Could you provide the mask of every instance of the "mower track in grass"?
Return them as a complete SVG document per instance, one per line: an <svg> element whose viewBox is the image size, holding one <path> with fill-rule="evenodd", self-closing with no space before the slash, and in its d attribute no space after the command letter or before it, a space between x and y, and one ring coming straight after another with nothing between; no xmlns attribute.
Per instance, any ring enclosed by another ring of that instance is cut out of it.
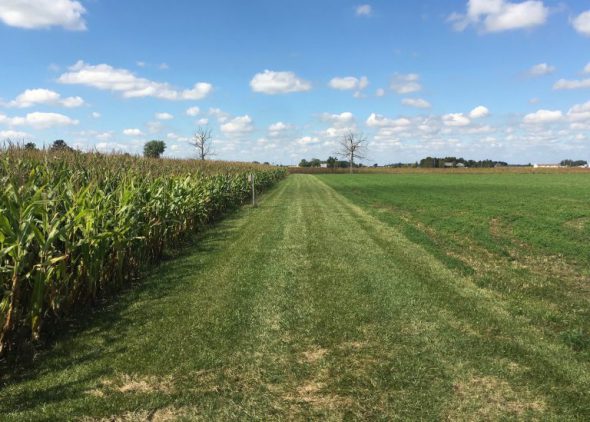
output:
<svg viewBox="0 0 590 422"><path fill-rule="evenodd" d="M397 228L378 220L312 175L291 175L264 197L257 208L244 208L212 229L187 253L164 263L136 289L125 293L60 338L28 368L4 369L0 394L0 414L4 420L176 420L215 419L408 419L491 420L500 419L587 420L590 416L590 365L565 346L545 337L525 319L512 316L500 296L475 284L471 279L448 268L420 246L406 239Z"/></svg>

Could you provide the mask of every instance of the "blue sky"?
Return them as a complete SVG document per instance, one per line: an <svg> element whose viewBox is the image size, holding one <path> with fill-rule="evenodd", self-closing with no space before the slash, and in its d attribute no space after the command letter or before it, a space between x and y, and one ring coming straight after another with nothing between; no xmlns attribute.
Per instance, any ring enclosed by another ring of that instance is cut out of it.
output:
<svg viewBox="0 0 590 422"><path fill-rule="evenodd" d="M194 157L188 140L199 125L212 128L216 158L294 164L302 158L326 158L337 151L337 139L350 130L365 134L369 142L368 164L416 161L423 157L455 155L475 159L491 158L515 163L552 162L565 158L590 159L590 1L511 0L337 1L218 1L212 2L144 0L0 0L0 137L48 144L60 138L79 148L140 153L146 140L163 138L168 146L166 156Z"/></svg>

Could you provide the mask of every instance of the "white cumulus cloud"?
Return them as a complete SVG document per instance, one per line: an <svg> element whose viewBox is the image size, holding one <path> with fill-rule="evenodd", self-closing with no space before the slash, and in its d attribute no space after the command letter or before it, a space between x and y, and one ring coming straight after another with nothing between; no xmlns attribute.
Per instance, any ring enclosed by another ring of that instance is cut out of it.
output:
<svg viewBox="0 0 590 422"><path fill-rule="evenodd" d="M59 113L32 112L27 114L23 117L9 117L0 113L0 124L5 124L11 126L30 126L37 129L44 129L56 126L78 125L79 121Z"/></svg>
<svg viewBox="0 0 590 422"><path fill-rule="evenodd" d="M590 88L590 79L573 80L559 79L553 86L553 90L570 90L579 89Z"/></svg>
<svg viewBox="0 0 590 422"><path fill-rule="evenodd" d="M9 139L12 141L18 141L27 138L31 138L31 137L28 133L20 131L8 130L0 130L0 141L3 141Z"/></svg>
<svg viewBox="0 0 590 422"><path fill-rule="evenodd" d="M471 25L476 27L485 32L497 32L520 29L530 28L544 24L548 18L549 12L549 8L544 5L543 1L537 0L530 0L519 2L513 2L505 0L469 0L467 4L467 11L465 14L453 13L448 20L452 22L455 30L462 31Z"/></svg>
<svg viewBox="0 0 590 422"><path fill-rule="evenodd" d="M230 116L230 114L224 111L219 108L210 108L208 113L217 119L219 123L224 123L229 120Z"/></svg>
<svg viewBox="0 0 590 422"><path fill-rule="evenodd" d="M220 126L221 131L226 134L243 134L251 132L254 130L253 121L249 115L245 115L236 117L228 121Z"/></svg>
<svg viewBox="0 0 590 422"><path fill-rule="evenodd" d="M588 10L575 17L572 21L572 25L576 31L585 36L590 36L590 10Z"/></svg>
<svg viewBox="0 0 590 422"><path fill-rule="evenodd" d="M81 97L77 96L75 97L68 97L61 100L60 104L64 106L64 107L71 108L79 107L85 104L84 100Z"/></svg>
<svg viewBox="0 0 590 422"><path fill-rule="evenodd" d="M407 106L412 107L423 109L431 108L431 104L427 100L419 98L405 98L401 100L402 104Z"/></svg>
<svg viewBox="0 0 590 422"><path fill-rule="evenodd" d="M85 30L86 26L83 16L86 12L85 8L78 1L68 0L2 0L0 3L0 20L7 25L27 29L38 29L49 28L55 26L60 26L69 30Z"/></svg>
<svg viewBox="0 0 590 422"><path fill-rule="evenodd" d="M264 72L255 74L250 83L251 89L255 92L267 94L271 95L288 93L309 91L311 88L311 83L300 78L293 72L287 71L275 71L265 70Z"/></svg>
<svg viewBox="0 0 590 422"><path fill-rule="evenodd" d="M134 136L134 137L143 135L143 133L140 129L136 128L129 128L123 130L123 134L127 135L128 136Z"/></svg>
<svg viewBox="0 0 590 422"><path fill-rule="evenodd" d="M411 121L408 119L403 117L396 119L391 119L379 114L371 113L366 121L366 125L370 127L392 127L405 128L411 125Z"/></svg>
<svg viewBox="0 0 590 422"><path fill-rule="evenodd" d="M485 117L489 115L489 109L486 107L481 105L474 108L474 109L470 111L469 116L470 118L475 119L481 118Z"/></svg>
<svg viewBox="0 0 590 422"><path fill-rule="evenodd" d="M70 108L82 106L84 104L84 100L80 96L63 98L59 93L46 89L38 88L36 89L27 89L7 104L8 107L25 108L37 105L59 105Z"/></svg>
<svg viewBox="0 0 590 422"><path fill-rule="evenodd" d="M450 113L442 116L442 121L445 126L456 127L468 126L471 122L469 118L462 113Z"/></svg>
<svg viewBox="0 0 590 422"><path fill-rule="evenodd" d="M128 70L115 68L107 64L91 65L80 60L75 64L69 68L69 72L64 73L58 78L58 82L65 84L75 84L89 86L99 89L121 93L123 97L127 98L150 97L169 100L198 100L204 98L214 90L211 84L203 82L196 83L192 88L181 90L176 89L167 83L157 82L138 77Z"/></svg>
<svg viewBox="0 0 590 422"><path fill-rule="evenodd" d="M291 128L291 126L281 121L279 121L269 125L268 130L269 136L273 137L277 137L284 133L287 130Z"/></svg>
<svg viewBox="0 0 590 422"><path fill-rule="evenodd" d="M159 112L155 114L155 118L159 120L171 120L175 117L171 114L166 112Z"/></svg>
<svg viewBox="0 0 590 422"><path fill-rule="evenodd" d="M196 106L195 106L188 108L185 113L187 114L186 115L193 117L197 116L200 112L200 108Z"/></svg>
<svg viewBox="0 0 590 422"><path fill-rule="evenodd" d="M106 153L119 152L123 152L128 150L128 145L112 142L100 142L95 145L96 150L102 152Z"/></svg>
<svg viewBox="0 0 590 422"><path fill-rule="evenodd" d="M401 94L407 94L420 91L423 88L419 82L420 78L418 74L412 73L410 74L399 74L395 75L391 83L391 87L396 93Z"/></svg>
<svg viewBox="0 0 590 422"><path fill-rule="evenodd" d="M372 6L368 4L364 4L357 6L355 10L357 16L371 16L372 14Z"/></svg>
<svg viewBox="0 0 590 422"><path fill-rule="evenodd" d="M523 122L528 124L532 124L549 123L560 121L563 117L562 111L558 110L549 110L541 109L533 113L528 114L523 118Z"/></svg>
<svg viewBox="0 0 590 422"><path fill-rule="evenodd" d="M550 74L555 72L556 68L553 66L546 63L540 63L533 66L529 69L528 74L531 76L541 76Z"/></svg>
<svg viewBox="0 0 590 422"><path fill-rule="evenodd" d="M272 132L281 131L286 130L288 127L289 126L284 123L279 121L279 122L274 123L269 126L268 130Z"/></svg>
<svg viewBox="0 0 590 422"><path fill-rule="evenodd" d="M349 126L354 123L354 117L353 113L349 112L343 112L339 114L322 113L321 120L328 122L333 125L337 127L344 127Z"/></svg>
<svg viewBox="0 0 590 422"><path fill-rule="evenodd" d="M304 146L320 143L320 139L316 137L306 136L299 138L296 141L297 144Z"/></svg>
<svg viewBox="0 0 590 422"><path fill-rule="evenodd" d="M346 77L337 77L330 79L329 86L334 89L341 90L363 90L368 86L369 82L367 77L363 76L359 78L350 76Z"/></svg>
<svg viewBox="0 0 590 422"><path fill-rule="evenodd" d="M581 121L586 121L590 122L590 101L583 104L578 104L571 107L567 113L567 116L570 121L578 122Z"/></svg>
<svg viewBox="0 0 590 422"><path fill-rule="evenodd" d="M355 77L335 77L329 81L329 86L334 89L343 90L347 90L356 89L359 80Z"/></svg>

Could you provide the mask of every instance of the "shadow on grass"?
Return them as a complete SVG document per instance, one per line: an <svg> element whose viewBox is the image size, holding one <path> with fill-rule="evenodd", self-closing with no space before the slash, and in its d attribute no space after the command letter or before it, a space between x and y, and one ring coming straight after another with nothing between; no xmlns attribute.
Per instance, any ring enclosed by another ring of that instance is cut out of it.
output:
<svg viewBox="0 0 590 422"><path fill-rule="evenodd" d="M138 281L127 285L117 292L100 298L95 305L78 309L67 316L46 326L44 341L34 348L30 347L19 356L15 356L0 361L0 412L31 408L35 406L69 399L83 390L82 385L112 373L112 369L104 368L76 377L76 381L60 382L49 388L27 388L9 398L3 397L2 391L7 387L29 381L50 373L58 373L97 360L105 362L128 351L126 341L132 333L136 334L154 315L149 312L128 312L139 300L144 304L155 303L187 287L192 280L206 269L206 264L214 259L216 252L223 250L238 232L238 220L246 215L247 209L235 209L227 213L223 219L206 227L174 248L167 250L163 259L145 272ZM74 341L82 336L96 338L96 346Z"/></svg>

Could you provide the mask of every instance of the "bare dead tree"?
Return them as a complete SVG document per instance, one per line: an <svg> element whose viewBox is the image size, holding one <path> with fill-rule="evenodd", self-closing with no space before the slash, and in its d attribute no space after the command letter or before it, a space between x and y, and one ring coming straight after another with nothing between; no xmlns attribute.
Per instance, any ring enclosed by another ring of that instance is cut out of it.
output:
<svg viewBox="0 0 590 422"><path fill-rule="evenodd" d="M350 131L343 135L339 142L339 150L337 154L342 157L346 158L349 162L349 167L351 175L353 171L354 159L365 159L364 154L366 150L367 139L361 134L355 133Z"/></svg>
<svg viewBox="0 0 590 422"><path fill-rule="evenodd" d="M211 129L208 128L198 127L194 135L191 143L195 148L197 152L198 156L201 160L205 160L209 156L214 155L211 149L212 140Z"/></svg>

